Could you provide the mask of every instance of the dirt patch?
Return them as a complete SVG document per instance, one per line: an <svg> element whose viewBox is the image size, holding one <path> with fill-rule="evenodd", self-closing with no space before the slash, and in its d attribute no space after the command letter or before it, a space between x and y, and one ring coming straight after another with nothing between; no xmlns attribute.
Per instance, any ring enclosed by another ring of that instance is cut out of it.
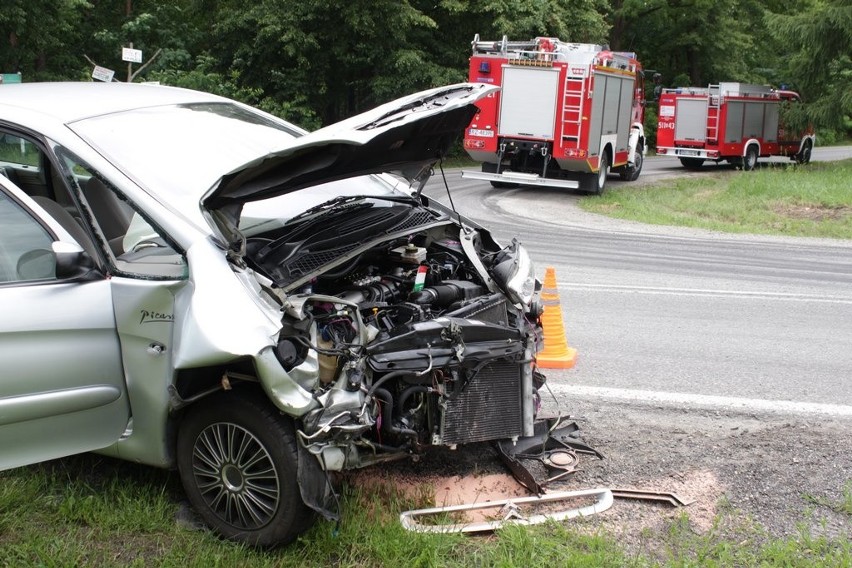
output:
<svg viewBox="0 0 852 568"><path fill-rule="evenodd" d="M608 204L597 204L594 208L597 213L606 214L610 214L616 211L621 208L621 203L610 203Z"/></svg>
<svg viewBox="0 0 852 568"><path fill-rule="evenodd" d="M805 205L777 204L772 209L776 214L793 219L800 219L816 221L835 220L839 220L847 216L852 215L852 207L844 206L832 207Z"/></svg>
<svg viewBox="0 0 852 568"><path fill-rule="evenodd" d="M773 537L795 536L803 526L816 535L852 538L852 517L831 507L842 501L844 488L852 477L852 454L848 450L848 440L852 438L852 419L801 418L664 407L588 400L573 405L585 441L606 455L604 460L583 456L578 471L550 489L557 492L604 487L671 492L692 503L685 507L653 502L618 499L607 512L571 522L583 532L608 531L630 550L647 549L664 545L668 528L685 517L691 530L702 535L710 532L722 514L734 524L746 523ZM416 463L402 462L384 467L380 473L369 468L358 474L360 478L398 486L426 487L431 503L423 505L481 502L528 494L510 478L493 449L485 443L453 451L435 450Z"/></svg>

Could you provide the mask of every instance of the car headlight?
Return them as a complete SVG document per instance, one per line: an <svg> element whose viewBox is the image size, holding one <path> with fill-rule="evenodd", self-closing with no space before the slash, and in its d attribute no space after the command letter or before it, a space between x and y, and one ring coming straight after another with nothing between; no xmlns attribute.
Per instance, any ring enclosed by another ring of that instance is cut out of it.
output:
<svg viewBox="0 0 852 568"><path fill-rule="evenodd" d="M498 254L492 272L492 276L497 284L503 289L513 303L520 304L528 311L535 291L535 275L533 263L525 248L514 238L512 243Z"/></svg>

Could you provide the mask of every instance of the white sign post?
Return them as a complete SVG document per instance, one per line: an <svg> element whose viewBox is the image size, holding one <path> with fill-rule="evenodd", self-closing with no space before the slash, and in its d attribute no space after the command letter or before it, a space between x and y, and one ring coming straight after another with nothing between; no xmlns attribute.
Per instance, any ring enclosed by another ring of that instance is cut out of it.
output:
<svg viewBox="0 0 852 568"><path fill-rule="evenodd" d="M142 63L142 51L137 49L129 48L122 48L122 60L133 63Z"/></svg>
<svg viewBox="0 0 852 568"><path fill-rule="evenodd" d="M96 65L93 70L91 75L93 79L100 81L106 82L110 82L113 80L114 72L115 71Z"/></svg>

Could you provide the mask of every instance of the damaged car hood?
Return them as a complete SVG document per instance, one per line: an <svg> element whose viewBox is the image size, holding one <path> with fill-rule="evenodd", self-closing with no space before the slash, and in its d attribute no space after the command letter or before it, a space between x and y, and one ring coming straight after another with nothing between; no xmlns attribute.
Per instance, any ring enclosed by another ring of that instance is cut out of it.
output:
<svg viewBox="0 0 852 568"><path fill-rule="evenodd" d="M411 182L425 183L433 164L443 156L477 111L476 101L498 89L492 85L462 83L424 91L398 99L367 112L300 137L290 146L247 163L224 175L203 198L201 204L213 225L225 240L232 245L242 240L237 228L242 208L245 203L274 197L319 184L372 173L389 172L401 175Z"/></svg>

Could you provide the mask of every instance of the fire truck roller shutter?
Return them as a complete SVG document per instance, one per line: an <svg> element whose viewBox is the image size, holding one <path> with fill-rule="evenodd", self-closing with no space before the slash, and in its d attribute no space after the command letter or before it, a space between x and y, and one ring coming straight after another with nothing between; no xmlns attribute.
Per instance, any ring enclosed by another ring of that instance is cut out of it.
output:
<svg viewBox="0 0 852 568"><path fill-rule="evenodd" d="M743 138L758 138L763 136L764 130L764 112L767 105L762 102L746 102L745 105L743 125Z"/></svg>
<svg viewBox="0 0 852 568"><path fill-rule="evenodd" d="M634 78L596 72L594 78L592 105L588 140L589 155L594 156L599 155L605 149L601 147L601 140L605 137L615 137L615 146L611 152L626 151L629 142L630 124L629 118L631 114Z"/></svg>
<svg viewBox="0 0 852 568"><path fill-rule="evenodd" d="M676 112L677 120L675 124L675 141L681 141L685 140L705 142L707 123L708 103L707 98L695 99L680 98L676 100Z"/></svg>
<svg viewBox="0 0 852 568"><path fill-rule="evenodd" d="M507 137L526 137L553 140L556 114L559 72L553 68L523 67L504 66L503 71L503 79L500 103L499 135Z"/></svg>
<svg viewBox="0 0 852 568"><path fill-rule="evenodd" d="M724 143L736 143L741 141L743 137L743 126L744 104L743 102L730 101L727 105L727 112Z"/></svg>
<svg viewBox="0 0 852 568"><path fill-rule="evenodd" d="M774 103L766 103L764 118L763 138L764 142L778 142L778 136L779 118L780 104L772 102Z"/></svg>

